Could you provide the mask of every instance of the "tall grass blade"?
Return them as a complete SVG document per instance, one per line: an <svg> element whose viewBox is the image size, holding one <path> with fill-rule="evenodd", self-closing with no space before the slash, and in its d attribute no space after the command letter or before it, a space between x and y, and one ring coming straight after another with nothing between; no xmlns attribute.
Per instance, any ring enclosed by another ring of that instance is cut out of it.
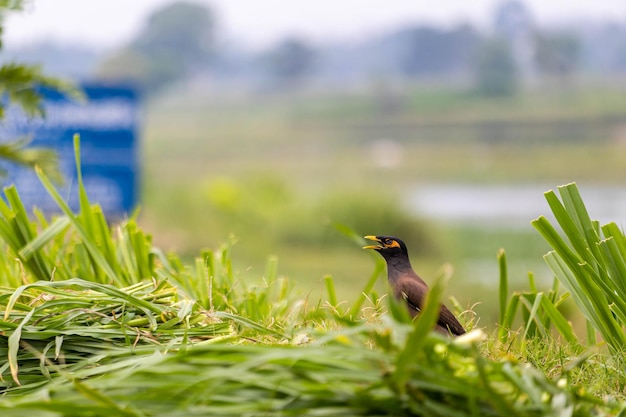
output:
<svg viewBox="0 0 626 417"><path fill-rule="evenodd" d="M48 177L39 169L36 171L41 182L60 208L66 215L71 222L80 237L82 242L97 266L104 272L104 282L116 282L120 284L124 282L114 271L104 256L99 249L97 244L92 239L92 235L89 230L93 230L93 226L91 227L83 225L79 218L75 216L70 208L60 195ZM98 279L99 277L93 277Z"/></svg>
<svg viewBox="0 0 626 417"><path fill-rule="evenodd" d="M68 217L58 217L49 226L23 247L18 253L23 259L28 260L36 253L42 249L48 243L66 230L70 224L70 221Z"/></svg>
<svg viewBox="0 0 626 417"><path fill-rule="evenodd" d="M372 258L375 262L375 266L373 271L365 286L354 303L352 305L348 313L349 318L352 320L356 320L363 304L367 298L367 294L371 293L378 279L383 273L385 269L385 263L383 259L375 254L373 254Z"/></svg>
<svg viewBox="0 0 626 417"><path fill-rule="evenodd" d="M338 308L338 300L336 291L334 283L334 281L331 275L327 275L323 277L325 284L327 292L328 300L329 304L334 308Z"/></svg>
<svg viewBox="0 0 626 417"><path fill-rule="evenodd" d="M550 320L551 324L553 324L558 332L564 337L565 341L572 345L579 345L579 341L574 333L570 322L565 317L549 299L543 296L542 301L542 309Z"/></svg>
<svg viewBox="0 0 626 417"><path fill-rule="evenodd" d="M91 207L84 184L82 174L82 169L80 153L80 135L76 133L73 137L73 143L78 186L79 206L79 212L78 216L81 218L81 222L90 236L95 236L95 220L91 210Z"/></svg>
<svg viewBox="0 0 626 417"><path fill-rule="evenodd" d="M506 313L508 309L509 296L508 291L508 278L506 256L504 249L500 249L498 252L499 278L499 323L500 327L498 333L499 338L502 342L507 334L506 329L504 325L506 321Z"/></svg>
<svg viewBox="0 0 626 417"><path fill-rule="evenodd" d="M36 234L36 225L31 221L14 185L3 189L8 203L8 205L0 198L0 211L2 214L0 221L0 235L16 255L21 258L21 262L34 274L36 279L49 279L52 271L52 262L45 256L39 253L35 253L27 258L21 257L19 252L35 238Z"/></svg>
<svg viewBox="0 0 626 417"><path fill-rule="evenodd" d="M30 321L35 312L35 309L32 309L24 318L11 334L8 339L8 362L10 367L12 379L19 385L21 385L18 376L18 359L17 361L18 352L20 349L20 341L24 325Z"/></svg>
<svg viewBox="0 0 626 417"><path fill-rule="evenodd" d="M530 302L532 299L532 305L529 310L529 314L527 319L525 328L524 332L522 336L522 340L525 340L530 333L534 335L537 331L541 331L545 337L545 329L536 323L541 321L538 317L539 306L541 306L541 302L543 298L543 293L538 293L525 297L524 299Z"/></svg>
<svg viewBox="0 0 626 417"><path fill-rule="evenodd" d="M508 339L508 331L514 328L514 321L517 313L520 300L520 294L515 293L510 296L505 314L505 320L499 327L498 333L500 341L503 343Z"/></svg>
<svg viewBox="0 0 626 417"><path fill-rule="evenodd" d="M590 252L586 241L582 232L582 224L575 224L575 220L570 214L553 191L547 191L544 195L557 221L572 245L575 251L570 250L565 241L559 242L558 248L550 242L553 247L556 250L574 258L577 258L582 255L582 259L589 261ZM546 229L549 224L548 219L539 218L545 221ZM554 231L552 236L558 236L556 230L550 226ZM558 240L561 240L559 236Z"/></svg>
<svg viewBox="0 0 626 417"><path fill-rule="evenodd" d="M575 222L578 229L582 235L585 243L586 248L595 258L599 254L594 243L597 243L600 239L596 228L591 220L576 184L572 183L567 185L558 187L559 192L564 203L568 214ZM570 229L565 229L567 234ZM586 258L587 262L591 260ZM582 254L584 252L578 251Z"/></svg>

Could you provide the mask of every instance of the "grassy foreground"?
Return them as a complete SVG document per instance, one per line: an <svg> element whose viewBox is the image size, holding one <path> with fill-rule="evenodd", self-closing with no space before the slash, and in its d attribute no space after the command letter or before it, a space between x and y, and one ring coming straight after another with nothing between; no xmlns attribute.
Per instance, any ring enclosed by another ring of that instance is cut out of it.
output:
<svg viewBox="0 0 626 417"><path fill-rule="evenodd" d="M52 220L39 213L29 217L14 188L5 189L6 202L0 202L0 234L4 243L0 261L0 304L4 313L0 320L0 415L23 416L26 412L40 416L180 416L203 415L238 416L412 416L582 416L613 415L624 412L622 339L611 332L623 325L623 313L606 299L614 289L600 287L580 271L581 280L567 280L567 286L590 324L587 340L579 341L559 309L567 295L560 293L557 280L549 292L536 291L531 280L528 292L509 294L505 252L500 253L500 329L491 336L478 329L454 340L430 333L450 270L445 267L430 291L422 316L412 324L401 306L372 290L384 267L377 259L370 279L353 305L347 305L337 298L332 277L326 279L327 296L323 300L300 298L289 281L278 277L276 260L271 258L257 284L247 284L233 272L229 245L201 253L191 265L184 265L174 254L166 255L157 250L132 219L110 228L98 206L90 203L80 183L81 212L72 213L43 173L41 179L64 213ZM601 229L588 225L570 185L558 220L583 256L590 256L576 230L587 233L587 242L614 242L600 245L606 256L597 255L593 269L619 286L626 246L617 229L603 228L610 236L600 236ZM549 256L551 266L560 265L559 274L576 275L577 254L555 239L557 251ZM598 331L609 342L610 350L604 350L592 336ZM591 306L576 291L583 288L595 300ZM552 237L548 224L540 218L536 226ZM471 311L461 315L469 329L473 328ZM615 312L611 319L605 316L606 311Z"/></svg>

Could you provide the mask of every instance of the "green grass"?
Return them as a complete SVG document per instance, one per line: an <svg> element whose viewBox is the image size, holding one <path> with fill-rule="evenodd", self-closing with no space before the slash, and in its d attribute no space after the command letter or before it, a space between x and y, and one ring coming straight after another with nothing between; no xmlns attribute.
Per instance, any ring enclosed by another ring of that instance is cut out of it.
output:
<svg viewBox="0 0 626 417"><path fill-rule="evenodd" d="M5 189L8 204L2 205L0 224L5 249L0 264L0 304L5 314L0 319L0 408L4 417L31 413L47 416L135 416L230 415L313 416L367 415L484 416L616 415L625 411L623 352L575 335L562 309L565 295L556 281L549 289L538 288L531 274L526 290L512 290L506 253L499 252L498 330L486 332L478 328L471 309L460 316L471 333L454 339L430 332L453 269L445 266L436 276L420 316L412 323L404 307L375 288L385 268L378 256L360 289L362 295L352 302L344 302L335 289L336 280L327 274L323 283L326 293L323 297L300 296L293 281L280 277L278 259L271 257L255 282L243 280L234 268L231 244L199 253L190 263L181 262L175 254L164 255L131 219L109 228L98 206L90 203L79 177L81 212L73 213L57 198L64 215L48 220L42 213L30 218L13 187ZM563 218L576 218L583 231L590 233L582 201L576 198L574 185L560 190L566 205L560 210L551 196L549 201L574 245L602 271L610 271L611 283L619 286L617 260L626 253L626 245L611 246L605 242L622 239L610 225L603 228L609 239L585 243ZM582 309L591 324L600 324L600 334L609 319L599 313L611 307L594 294L594 310ZM579 304L578 292L590 282L569 280L557 273ZM345 227L340 229L349 241L360 244L360 237ZM556 238L549 238L560 256L571 256ZM38 174L52 196L58 197L43 172ZM463 309L454 303L457 314Z"/></svg>
<svg viewBox="0 0 626 417"><path fill-rule="evenodd" d="M554 273L572 294L574 300L585 316L593 330L588 333L589 342L594 343L596 339L594 331L598 332L615 354L622 354L626 348L626 338L623 328L626 323L626 285L624 279L626 275L626 239L620 227L615 222L600 226L599 222L591 220L578 190L575 184L559 187L560 200L553 191L547 192L546 197L555 216L569 243L564 240L546 218L542 216L533 222L534 226L554 249L545 256L546 261Z"/></svg>

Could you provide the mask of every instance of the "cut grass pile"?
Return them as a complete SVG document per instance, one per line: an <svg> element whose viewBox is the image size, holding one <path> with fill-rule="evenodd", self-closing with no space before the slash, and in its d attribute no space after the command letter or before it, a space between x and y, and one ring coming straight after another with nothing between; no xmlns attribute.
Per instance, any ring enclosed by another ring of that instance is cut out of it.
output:
<svg viewBox="0 0 626 417"><path fill-rule="evenodd" d="M519 415L591 415L602 407L615 409L616 404L609 404L569 385L566 379L551 381L535 368L507 360L493 361L485 359L470 341L445 341L408 326L395 325L393 334L389 327L361 327L320 338L316 343L301 347L261 344L206 343L175 352L126 357L110 365L86 368L72 373L72 381L60 377L35 393L7 397L0 402L3 415L11 416L26 412L47 412L51 415L97 416L114 415L140 416L145 415L211 415L230 416L253 415L329 415L457 415L462 416ZM404 336L404 342L393 341ZM415 339L423 342L414 346Z"/></svg>
<svg viewBox="0 0 626 417"><path fill-rule="evenodd" d="M182 264L175 255L162 255L131 219L110 230L98 207L91 205L80 182L81 213L70 212L43 173L39 176L64 213L51 222L39 213L31 221L14 189L5 189L8 204L1 204L0 232L6 245L0 264L0 304L4 312L0 322L0 413L4 416L21 416L27 413L43 416L181 416L204 415L237 416L353 416L357 415L430 416L584 416L613 415L626 409L620 396L602 396L604 385L595 393L581 383L594 376L586 367L586 347L577 342L560 311L557 292L544 294L533 289L526 294L508 294L505 255L501 255L501 331L490 339L478 328L455 340L431 333L449 269L433 284L420 318L411 323L405 309L392 299L378 296L372 288L384 269L379 259L359 298L350 306L338 300L331 276L326 278L327 301L299 298L287 280L277 278L275 258L270 260L259 285L244 284L232 271L229 246L202 253L191 266ZM559 346L555 351L548 351L546 364L561 363L559 370L525 362L541 346ZM598 354L604 367L611 357ZM514 333L516 319L522 323L519 334ZM619 355L614 349L612 358L618 363Z"/></svg>

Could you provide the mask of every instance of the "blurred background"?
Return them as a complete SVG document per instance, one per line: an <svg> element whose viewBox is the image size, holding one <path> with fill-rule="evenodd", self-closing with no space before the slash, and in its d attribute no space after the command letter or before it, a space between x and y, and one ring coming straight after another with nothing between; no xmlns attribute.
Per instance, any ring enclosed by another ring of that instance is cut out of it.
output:
<svg viewBox="0 0 626 417"><path fill-rule="evenodd" d="M466 307L479 303L480 326L494 323L498 276L496 253L500 247L507 249L511 278L523 289L530 270L543 287L553 280L541 257L549 248L529 224L533 218L550 213L542 192L576 180L594 218L623 224L626 208L626 10L620 1L441 1L437 2L387 1L299 2L219 0L195 1L29 1L25 11L8 15L4 25L2 62L40 63L46 73L79 82L120 81L136 85L142 97L140 223L154 238L155 245L191 260L203 248L233 243L234 268L242 279L260 280L269 256L278 256L280 274L295 280L298 290L316 300L323 291L322 276L332 274L342 298L354 299L373 270L371 256L337 230L339 224L359 233L395 235L407 241L415 270L429 282L445 262L456 268L448 290Z"/></svg>

